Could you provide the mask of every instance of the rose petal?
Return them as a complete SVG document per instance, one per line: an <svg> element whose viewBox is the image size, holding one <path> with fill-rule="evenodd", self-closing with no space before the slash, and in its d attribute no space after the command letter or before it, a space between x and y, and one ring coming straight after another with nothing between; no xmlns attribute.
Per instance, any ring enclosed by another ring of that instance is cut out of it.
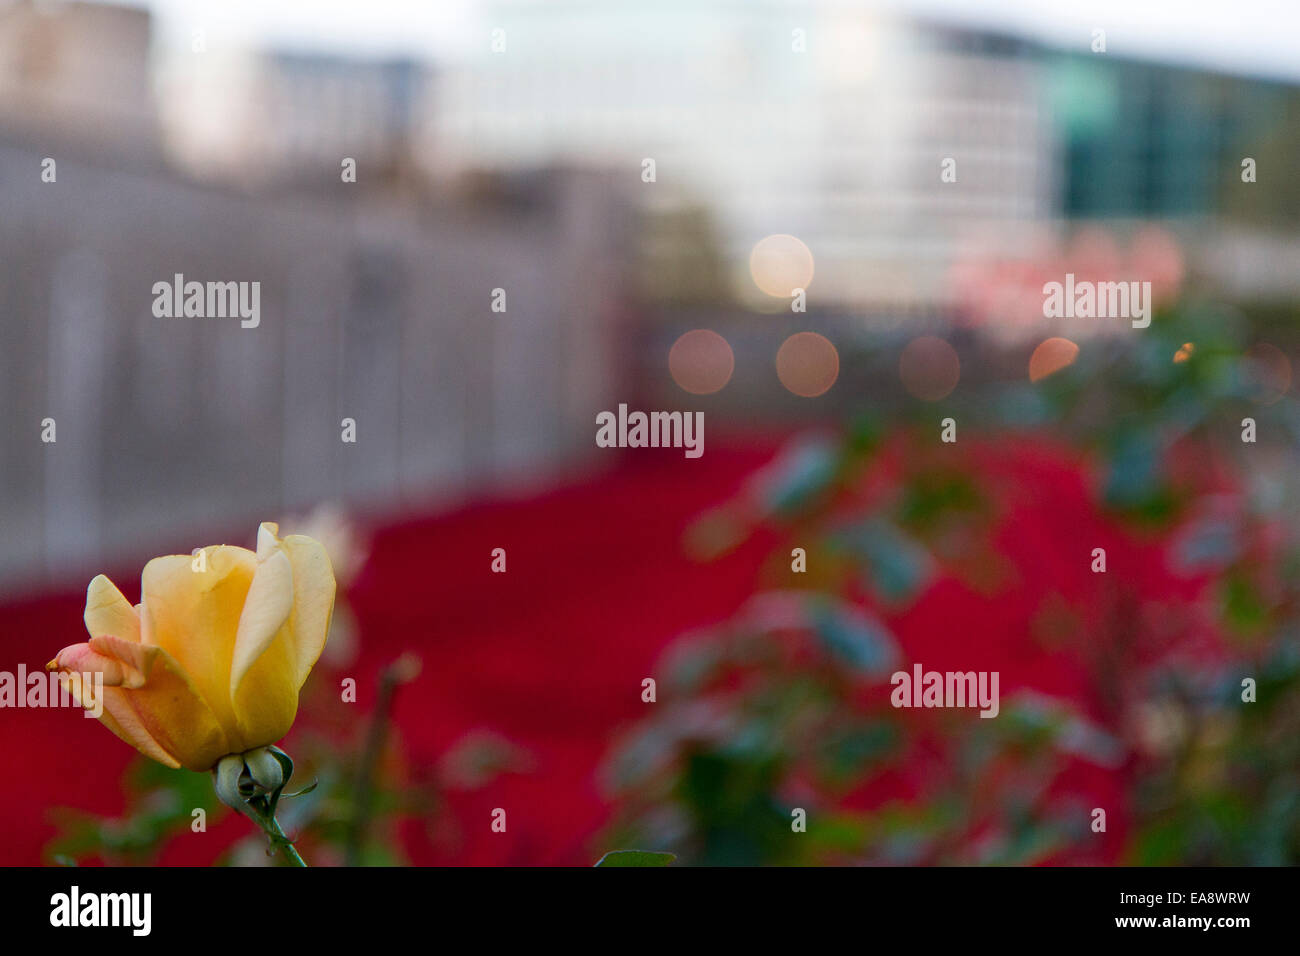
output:
<svg viewBox="0 0 1300 956"><path fill-rule="evenodd" d="M293 568L294 590L294 603L291 622L295 646L296 670L296 687L300 689L320 655L328 636L336 590L336 582L328 555L323 546L314 539L300 535L289 535L282 542Z"/></svg>
<svg viewBox="0 0 1300 956"><path fill-rule="evenodd" d="M244 746L230 692L230 677L239 621L258 564L253 552L240 548L224 546L204 549L205 569L193 571L191 556L171 556L152 559L142 573L143 643L162 647L191 679L225 732L233 751L248 749L266 741L253 741Z"/></svg>
<svg viewBox="0 0 1300 956"><path fill-rule="evenodd" d="M127 640L140 642L140 620L136 610L105 575L96 576L88 585L84 618L85 626L91 636L108 634Z"/></svg>
<svg viewBox="0 0 1300 956"><path fill-rule="evenodd" d="M132 687L112 685L106 676L111 668L106 666L101 721L117 736L151 758L170 767L183 766L192 770L204 771L232 750L223 729L189 678L164 649L108 636L92 638L88 653L77 651L66 656L67 664L86 665L94 658L105 659L126 674ZM85 697L81 683L82 670L60 671L62 681L84 705ZM63 651L55 662L65 659Z"/></svg>
<svg viewBox="0 0 1300 956"><path fill-rule="evenodd" d="M96 650L88 643L81 643L63 648L46 666L47 670L54 670L62 673L89 674L99 673L103 675L102 679L105 686L121 686L126 679L126 672L121 662Z"/></svg>
<svg viewBox="0 0 1300 956"><path fill-rule="evenodd" d="M278 524L271 522L263 522L259 527L257 541L256 557L260 561L266 560L272 554L279 550L280 544L278 537Z"/></svg>
<svg viewBox="0 0 1300 956"><path fill-rule="evenodd" d="M288 620L294 604L294 575L288 556L277 547L267 558L260 559L239 620L230 675L229 692L231 699L235 699L239 687L250 668L263 654ZM259 552L263 549L259 541Z"/></svg>

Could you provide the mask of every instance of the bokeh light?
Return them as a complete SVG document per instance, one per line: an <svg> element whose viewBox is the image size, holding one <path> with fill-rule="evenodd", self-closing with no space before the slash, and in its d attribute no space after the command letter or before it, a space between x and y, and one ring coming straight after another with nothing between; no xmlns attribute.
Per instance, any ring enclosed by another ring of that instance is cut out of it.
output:
<svg viewBox="0 0 1300 956"><path fill-rule="evenodd" d="M766 237L755 244L750 256L750 271L754 282L761 291L773 297L790 298L796 288L808 289L813 277L814 263L812 253L804 243L792 235L778 234Z"/></svg>
<svg viewBox="0 0 1300 956"><path fill-rule="evenodd" d="M1292 368L1290 360L1280 349L1271 344L1261 343L1250 348L1244 358L1242 374L1247 391L1253 401L1266 405L1274 404L1290 389L1292 378Z"/></svg>
<svg viewBox="0 0 1300 956"><path fill-rule="evenodd" d="M1029 377L1032 382L1037 382L1073 364L1079 354L1079 346L1070 340L1062 337L1052 337L1042 342L1036 347L1029 360Z"/></svg>
<svg viewBox="0 0 1300 956"><path fill-rule="evenodd" d="M928 401L936 401L949 395L955 388L960 378L960 359L955 349L947 342L935 336L925 335L915 339L904 348L899 360L899 375L905 389L914 397Z"/></svg>
<svg viewBox="0 0 1300 956"><path fill-rule="evenodd" d="M816 397L830 389L837 379L839 371L839 355L833 344L822 335L812 332L801 332L788 337L778 350L776 358L777 374L783 386L794 394L804 397Z"/></svg>
<svg viewBox="0 0 1300 956"><path fill-rule="evenodd" d="M686 392L699 395L715 393L724 387L732 377L735 364L733 351L726 339L717 333L706 329L697 329L685 333L679 337L670 349L668 359L670 372L676 384Z"/></svg>

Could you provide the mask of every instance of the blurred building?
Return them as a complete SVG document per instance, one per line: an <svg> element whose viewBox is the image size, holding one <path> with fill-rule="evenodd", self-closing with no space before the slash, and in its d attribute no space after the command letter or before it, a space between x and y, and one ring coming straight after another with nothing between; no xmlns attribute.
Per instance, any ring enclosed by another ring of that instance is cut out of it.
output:
<svg viewBox="0 0 1300 956"><path fill-rule="evenodd" d="M1113 222L1121 240L1143 222L1160 221L1184 244L1192 270L1227 282L1232 294L1297 294L1296 253L1289 226L1300 212L1300 189L1284 173L1300 109L1296 87L1090 52L1086 35L1072 51L996 33L831 3L669 0L650 6L630 0L565 0L545 4L500 0L483 6L479 44L432 79L422 159L436 175L469 168L516 169L558 160L610 169L634 186L648 215L644 289L662 304L715 301L726 290L750 308L778 312L785 304L755 290L747 265L754 243L771 234L793 234L808 246L815 261L809 308L857 312L876 327L916 314L946 315L959 306L963 290L950 280L957 264L1035 256L1064 241L1078 221ZM1241 160L1258 153L1267 178L1243 189ZM1245 279L1223 263L1253 256L1264 264ZM701 275L699 263L716 259L724 271L721 284ZM645 159L655 160L656 182L641 182ZM944 182L942 163L950 158L956 181Z"/></svg>
<svg viewBox="0 0 1300 956"><path fill-rule="evenodd" d="M1300 181L1290 174L1291 158L1300 150L1300 88L1292 84L1152 63L1080 54L1054 54L1046 77L1056 136L1062 147L1061 216L1072 221L1160 221L1180 237L1194 273L1220 294L1241 301L1300 298L1300 239L1295 230L1300 217ZM1247 159L1255 165L1250 182L1242 176Z"/></svg>
<svg viewBox="0 0 1300 956"><path fill-rule="evenodd" d="M51 3L34 0L13 0L0 6L0 123L9 136L32 136L52 145L67 143L107 148L139 157L158 151L159 126L150 73L151 18L146 10L84 2Z"/></svg>
<svg viewBox="0 0 1300 956"><path fill-rule="evenodd" d="M404 59L371 60L311 52L267 50L173 51L164 72L169 78L166 102L168 149L175 161L193 174L250 187L273 185L278 189L317 188L340 180L341 163L347 158L359 163L358 179L369 184L410 177L413 168L412 135L427 82L423 65Z"/></svg>
<svg viewBox="0 0 1300 956"><path fill-rule="evenodd" d="M1054 213L1055 166L1049 120L1039 104L1040 68L1006 39L928 28L910 21L844 6L673 0L648 6L625 0L568 3L494 3L484 12L482 46L438 75L430 102L428 158L438 172L476 167L517 168L558 160L613 168L637 187L650 212L680 219L692 208L707 207L736 293L751 295L747 263L752 245L769 234L793 234L814 250L817 268L809 297L821 306L933 305L958 241L982 223L1042 219ZM956 158L958 182L941 182L941 163ZM660 260L657 272L690 277L689 269ZM643 160L655 160L655 183L642 183ZM668 282L658 292L671 302L681 291ZM1009 247L1019 240L1014 228L1004 233Z"/></svg>
<svg viewBox="0 0 1300 956"><path fill-rule="evenodd" d="M172 148L168 168L156 134L139 149L140 130L160 128L148 86L147 15L71 5L50 16L26 5L2 32L9 80L0 128L0 175L6 202L0 225L1 406L5 408L0 457L0 589L86 575L164 548L186 550L243 528L246 546L257 524L329 500L383 514L444 502L523 480L541 483L592 450L595 412L611 406L616 374L611 354L628 227L619 190L601 172L552 170L519 177L481 176L474 191L436 192L394 177L404 156L414 71L408 64L348 64L295 56L270 56L255 71L229 74L235 92L257 85L259 97L219 108L216 115L257 121L224 129L229 148L216 168L193 168ZM238 317L162 318L153 315L154 286L181 273L186 281L259 282L260 324L244 329ZM341 179L340 152L357 160L357 183ZM55 181L41 177L45 156L58 162ZM344 442L345 418L355 423L355 442ZM57 52L37 57L33 37ZM491 307L500 288L506 310Z"/></svg>

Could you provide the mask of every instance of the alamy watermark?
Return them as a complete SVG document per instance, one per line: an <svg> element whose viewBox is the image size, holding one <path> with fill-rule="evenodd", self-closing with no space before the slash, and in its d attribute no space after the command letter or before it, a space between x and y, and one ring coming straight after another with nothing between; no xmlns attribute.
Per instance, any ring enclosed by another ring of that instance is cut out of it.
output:
<svg viewBox="0 0 1300 956"><path fill-rule="evenodd" d="M260 323L260 281L232 281L185 281L183 274L176 273L172 282L162 281L153 283L152 292L155 297L152 309L154 317L165 318L189 317L206 318L240 317L242 328L257 328Z"/></svg>
<svg viewBox="0 0 1300 956"><path fill-rule="evenodd" d="M72 885L68 893L56 893L51 898L50 925L54 927L130 927L134 936L148 936L151 931L151 894L147 892L117 893L82 893L78 885Z"/></svg>
<svg viewBox="0 0 1300 956"><path fill-rule="evenodd" d="M684 448L686 458L700 458L704 452L703 425L703 412L628 412L627 404L619 404L617 416L613 411L601 411L596 417L597 430L596 443L598 447L657 447Z"/></svg>
<svg viewBox="0 0 1300 956"><path fill-rule="evenodd" d="M1064 283L1048 282L1043 287L1044 300L1043 315L1047 318L1131 318L1133 328L1146 328L1151 323L1151 281L1094 282L1086 280L1076 282L1074 273L1067 273Z"/></svg>
<svg viewBox="0 0 1300 956"><path fill-rule="evenodd" d="M17 673L0 670L0 708L64 708L85 707L85 717L98 718L103 714L103 672L79 673L34 671L29 674L24 664L19 663Z"/></svg>
<svg viewBox="0 0 1300 956"><path fill-rule="evenodd" d="M891 677L892 686L891 703L895 708L980 707L980 718L995 718L1000 711L999 692L999 672L978 671L954 672L923 671L922 664L913 664L912 673L897 671Z"/></svg>

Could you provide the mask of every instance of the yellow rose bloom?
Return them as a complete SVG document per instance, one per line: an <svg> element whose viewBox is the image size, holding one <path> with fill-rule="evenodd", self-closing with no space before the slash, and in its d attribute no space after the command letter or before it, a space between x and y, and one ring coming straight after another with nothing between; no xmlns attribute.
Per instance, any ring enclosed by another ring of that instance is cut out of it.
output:
<svg viewBox="0 0 1300 956"><path fill-rule="evenodd" d="M46 667L60 672L74 693L79 693L83 674L103 674L103 723L122 740L166 766L207 772L225 755L242 753L279 741L294 723L300 689L325 645L334 602L335 578L325 549L314 539L296 534L279 539L277 525L265 522L259 529L256 552L226 545L204 548L200 554L163 556L149 561L142 572L141 604L133 607L107 577L99 575L89 584L84 618L90 641L64 648Z"/></svg>

